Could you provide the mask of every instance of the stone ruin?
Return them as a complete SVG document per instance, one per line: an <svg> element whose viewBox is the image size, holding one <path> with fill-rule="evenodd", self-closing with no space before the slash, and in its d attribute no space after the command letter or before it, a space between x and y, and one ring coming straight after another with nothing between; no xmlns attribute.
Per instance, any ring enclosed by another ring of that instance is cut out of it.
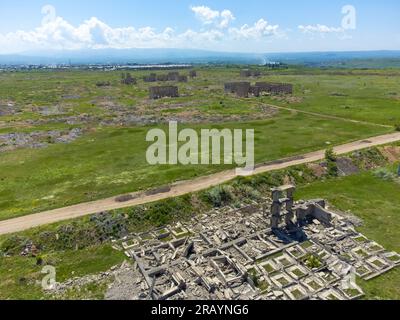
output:
<svg viewBox="0 0 400 320"><path fill-rule="evenodd" d="M293 84L282 84L261 82L257 82L254 86L249 82L231 82L229 83L225 83L225 93L235 93L239 97L243 98L247 98L250 94L258 98L262 93L274 94L272 95L279 94L293 94Z"/></svg>
<svg viewBox="0 0 400 320"><path fill-rule="evenodd" d="M126 73L122 73L121 78L121 84L129 85L133 85L137 84L137 82L136 78L133 78L130 73L124 74Z"/></svg>
<svg viewBox="0 0 400 320"><path fill-rule="evenodd" d="M240 75L242 77L257 77L261 76L261 72L259 70L255 70L245 69L243 70L241 70Z"/></svg>
<svg viewBox="0 0 400 320"><path fill-rule="evenodd" d="M353 300L363 297L363 291L356 283L356 276L367 281L377 277L400 265L400 255L394 252L388 252L380 245L357 232L354 226L347 218L328 210L324 200L294 201L293 196L295 190L294 186L290 185L272 189L272 199L266 198L259 203L243 204L239 208L228 207L220 208L194 218L188 224L180 223L160 228L147 233L133 234L119 240L113 240L113 249L123 250L127 256L134 261L133 285L128 292L129 298L163 300L236 300L240 299L253 300Z"/></svg>
<svg viewBox="0 0 400 320"><path fill-rule="evenodd" d="M149 95L150 99L159 99L165 97L179 97L179 91L178 87L174 86L159 86L157 87L150 87L149 90Z"/></svg>
<svg viewBox="0 0 400 320"><path fill-rule="evenodd" d="M153 73L143 78L145 82L158 82L156 81L163 82L169 81L182 82L188 82L188 76L186 75L182 75L178 72L170 72L167 74L158 74Z"/></svg>
<svg viewBox="0 0 400 320"><path fill-rule="evenodd" d="M246 97L246 99L249 95L251 84L248 82L233 82L229 83L226 83L225 86L225 93L233 93L237 94L238 97Z"/></svg>
<svg viewBox="0 0 400 320"><path fill-rule="evenodd" d="M265 92L273 94L293 94L293 86L292 84L278 83L258 82L254 86L259 88L260 92Z"/></svg>
<svg viewBox="0 0 400 320"><path fill-rule="evenodd" d="M197 71L193 70L192 69L189 73L189 77L192 78L192 79L197 77Z"/></svg>
<svg viewBox="0 0 400 320"><path fill-rule="evenodd" d="M157 74L153 73L149 74L151 75L145 76L143 78L144 82L156 82L157 80Z"/></svg>
<svg viewBox="0 0 400 320"><path fill-rule="evenodd" d="M329 211L325 210L325 202L322 200L318 200L308 203L307 205L301 204L295 206L294 196L295 188L293 185L286 185L272 189L272 203L270 212L271 216L271 226L272 230L280 229L283 219L287 230L292 230L302 226L308 217L312 217L325 224L325 225L329 225L332 219L332 215Z"/></svg>

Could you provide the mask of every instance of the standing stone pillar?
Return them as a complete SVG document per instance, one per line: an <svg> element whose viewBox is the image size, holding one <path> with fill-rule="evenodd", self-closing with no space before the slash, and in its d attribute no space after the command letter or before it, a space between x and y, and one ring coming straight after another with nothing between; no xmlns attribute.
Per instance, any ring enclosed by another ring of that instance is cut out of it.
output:
<svg viewBox="0 0 400 320"><path fill-rule="evenodd" d="M271 228L274 229L280 228L279 227L281 220L281 208L280 195L280 191L277 189L272 189L272 198L273 202L271 206Z"/></svg>
<svg viewBox="0 0 400 320"><path fill-rule="evenodd" d="M296 188L292 187L287 190L286 210L287 212L285 221L287 226L288 227L290 227L294 225L293 220L295 215L293 210L294 202L294 195L295 189Z"/></svg>

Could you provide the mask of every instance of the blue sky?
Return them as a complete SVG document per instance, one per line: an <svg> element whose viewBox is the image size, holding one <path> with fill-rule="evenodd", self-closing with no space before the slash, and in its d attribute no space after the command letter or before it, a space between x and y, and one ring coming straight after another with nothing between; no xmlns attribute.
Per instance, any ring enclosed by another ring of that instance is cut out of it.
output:
<svg viewBox="0 0 400 320"><path fill-rule="evenodd" d="M212 1L162 0L140 1L134 0L0 0L0 53L10 53L34 50L59 49L137 48L192 48L225 51L252 52L277 52L310 51L378 50L383 49L400 50L400 2L396 0L329 0L282 0L278 1L260 0L235 1L217 0ZM341 13L344 6L346 13Z"/></svg>

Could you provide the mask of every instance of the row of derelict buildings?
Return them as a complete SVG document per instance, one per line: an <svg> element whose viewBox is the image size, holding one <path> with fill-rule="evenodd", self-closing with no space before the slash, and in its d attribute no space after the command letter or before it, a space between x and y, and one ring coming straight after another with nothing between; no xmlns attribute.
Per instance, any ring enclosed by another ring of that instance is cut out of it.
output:
<svg viewBox="0 0 400 320"><path fill-rule="evenodd" d="M228 94L235 94L239 97L243 98L247 98L250 96L258 97L264 94L271 95L289 95L293 94L293 85L288 83L257 82L253 85L251 82L245 81L239 81L237 82L229 82L224 84L224 91ZM157 99L165 97L179 97L179 90L177 86L158 86L149 88L149 95L150 99ZM178 72L169 72L171 73L159 75L153 74L144 78L144 82L169 81L188 82L188 77L180 75ZM262 75L260 71L242 70L240 74L241 77L258 77ZM196 71L190 71L190 78L198 77Z"/></svg>
<svg viewBox="0 0 400 320"><path fill-rule="evenodd" d="M236 82L229 82L224 84L224 90L226 94L235 94L241 98L247 98L250 96L258 97L262 95L288 95L293 94L293 85L288 83L260 82L256 82L253 84L248 81L238 81ZM188 75L183 75L176 71L174 71L164 74L151 73L143 77L143 81L148 83L163 82L176 82L187 83L189 79L193 79L197 77L197 71L193 70L190 70ZM149 87L149 98L154 100L166 97L179 97L179 90L178 86L170 85L165 85L161 86L153 86ZM258 70L246 70L241 70L240 75L242 78L257 77L261 76L261 72ZM137 83L137 79L130 76L130 74L123 74L121 83L129 85L133 85Z"/></svg>

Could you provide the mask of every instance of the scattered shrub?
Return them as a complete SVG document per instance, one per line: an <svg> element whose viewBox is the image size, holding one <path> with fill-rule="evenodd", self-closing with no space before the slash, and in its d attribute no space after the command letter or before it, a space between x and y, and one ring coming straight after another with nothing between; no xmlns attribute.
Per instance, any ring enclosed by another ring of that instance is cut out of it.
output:
<svg viewBox="0 0 400 320"><path fill-rule="evenodd" d="M227 205L234 200L234 190L232 186L219 186L210 190L205 193L205 200L207 201L215 207L221 207L225 205Z"/></svg>
<svg viewBox="0 0 400 320"><path fill-rule="evenodd" d="M327 163L328 175L333 177L337 177L339 172L337 164L337 156L333 149L334 148L330 148L326 150L325 154L325 158Z"/></svg>
<svg viewBox="0 0 400 320"><path fill-rule="evenodd" d="M21 252L26 246L30 241L27 237L13 235L9 237L1 243L0 247L0 251L8 255L17 255L21 253Z"/></svg>
<svg viewBox="0 0 400 320"><path fill-rule="evenodd" d="M380 179L387 181L393 181L396 177L396 175L388 169L386 168L380 168L374 171L374 176Z"/></svg>
<svg viewBox="0 0 400 320"><path fill-rule="evenodd" d="M317 269L321 267L322 265L322 263L318 257L314 255L310 254L305 258L305 262L308 268L309 267L311 269Z"/></svg>

